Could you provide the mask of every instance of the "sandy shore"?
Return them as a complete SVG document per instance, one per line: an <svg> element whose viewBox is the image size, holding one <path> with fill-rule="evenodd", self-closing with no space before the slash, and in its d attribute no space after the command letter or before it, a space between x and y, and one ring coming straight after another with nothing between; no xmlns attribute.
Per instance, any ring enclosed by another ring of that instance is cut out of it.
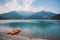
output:
<svg viewBox="0 0 60 40"><path fill-rule="evenodd" d="M2 33L1 31L0 36L0 40L46 40L48 39L36 38L31 38L18 35L7 35L6 33Z"/></svg>
<svg viewBox="0 0 60 40"><path fill-rule="evenodd" d="M32 38L24 36L18 35L20 34L16 35L9 35L5 33L7 32L0 32L0 40L60 40L60 37L59 39L53 38L55 39L47 38L49 39L37 38Z"/></svg>

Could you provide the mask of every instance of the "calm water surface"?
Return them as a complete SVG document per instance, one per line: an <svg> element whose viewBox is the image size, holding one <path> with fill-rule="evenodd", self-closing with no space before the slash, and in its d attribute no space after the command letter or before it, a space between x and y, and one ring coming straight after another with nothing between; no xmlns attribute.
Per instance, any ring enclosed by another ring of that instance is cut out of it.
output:
<svg viewBox="0 0 60 40"><path fill-rule="evenodd" d="M20 34L24 35L37 36L35 37L44 36L49 36L56 37L60 37L60 20L0 20L0 29L3 30L1 29L5 30L9 30L10 28L14 28L12 29L17 28L22 30L22 33Z"/></svg>

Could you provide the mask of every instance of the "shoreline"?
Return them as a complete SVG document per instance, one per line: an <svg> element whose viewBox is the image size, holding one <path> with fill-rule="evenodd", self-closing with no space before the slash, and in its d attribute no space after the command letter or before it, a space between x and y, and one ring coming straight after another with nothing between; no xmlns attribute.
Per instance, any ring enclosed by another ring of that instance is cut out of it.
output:
<svg viewBox="0 0 60 40"><path fill-rule="evenodd" d="M4 32L0 32L0 40L46 40L48 39L36 38L31 38L23 36L17 35L8 35Z"/></svg>

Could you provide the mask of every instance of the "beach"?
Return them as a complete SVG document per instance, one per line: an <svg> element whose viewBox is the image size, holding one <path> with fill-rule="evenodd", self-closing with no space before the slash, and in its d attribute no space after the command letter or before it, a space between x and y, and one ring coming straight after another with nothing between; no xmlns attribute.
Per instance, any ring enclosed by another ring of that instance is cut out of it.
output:
<svg viewBox="0 0 60 40"><path fill-rule="evenodd" d="M46 40L48 39L36 38L31 38L18 35L9 35L3 32L0 32L0 40Z"/></svg>

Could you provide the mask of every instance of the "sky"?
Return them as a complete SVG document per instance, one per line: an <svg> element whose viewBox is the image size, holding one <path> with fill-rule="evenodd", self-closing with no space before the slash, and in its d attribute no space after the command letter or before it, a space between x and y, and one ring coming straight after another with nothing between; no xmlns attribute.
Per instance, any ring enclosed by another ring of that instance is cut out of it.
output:
<svg viewBox="0 0 60 40"><path fill-rule="evenodd" d="M12 11L19 11L17 12L22 11L35 12L43 11L47 11L57 13L57 14L60 13L60 0L0 0L0 14Z"/></svg>

